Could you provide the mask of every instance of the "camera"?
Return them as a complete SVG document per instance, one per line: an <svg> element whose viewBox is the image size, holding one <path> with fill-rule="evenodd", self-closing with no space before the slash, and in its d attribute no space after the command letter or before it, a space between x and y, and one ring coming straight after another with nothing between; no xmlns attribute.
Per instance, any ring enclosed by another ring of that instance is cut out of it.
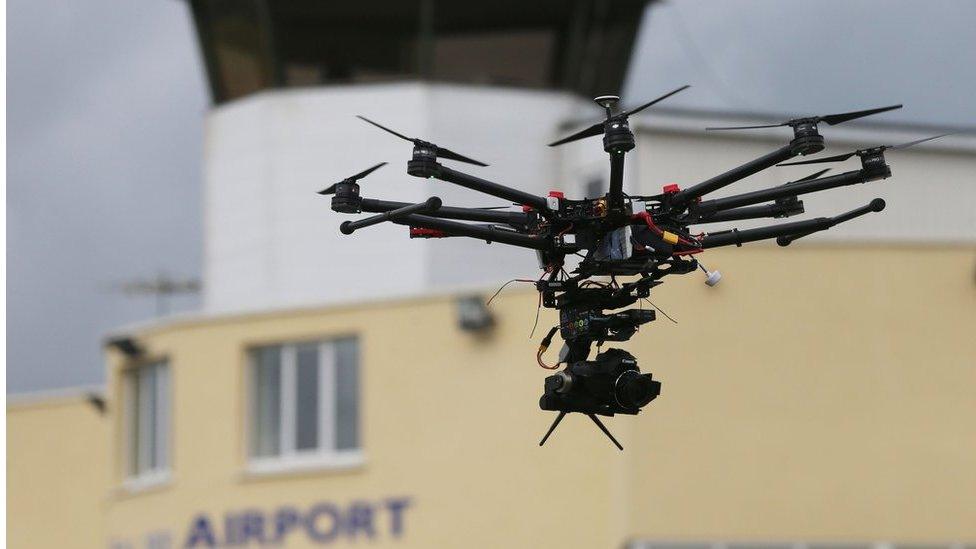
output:
<svg viewBox="0 0 976 549"><path fill-rule="evenodd" d="M634 356L622 349L610 349L597 355L594 361L578 361L570 364L563 370L545 379L543 395L540 400L540 407L544 410L612 416L616 414L636 414L659 395L661 384L653 379L651 373L641 373Z"/></svg>

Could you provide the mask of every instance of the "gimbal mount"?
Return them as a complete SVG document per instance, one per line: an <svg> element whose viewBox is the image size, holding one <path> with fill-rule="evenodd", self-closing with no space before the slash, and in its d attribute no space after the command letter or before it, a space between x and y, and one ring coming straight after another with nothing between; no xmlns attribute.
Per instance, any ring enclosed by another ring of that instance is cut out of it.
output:
<svg viewBox="0 0 976 549"><path fill-rule="evenodd" d="M320 191L332 197L332 209L341 213L370 212L378 215L340 225L343 234L386 221L409 227L410 238L465 237L535 250L544 274L535 282L542 306L559 310L559 321L542 340L536 360L545 369L565 368L546 378L539 407L559 413L539 445L543 445L567 413L584 413L622 450L597 416L634 415L660 394L660 383L649 373L641 373L634 356L621 349L600 350L605 341L627 342L641 326L656 319L654 309L634 308L667 275L705 271L707 285L717 285L721 275L702 266L695 256L711 248L774 239L783 247L798 239L885 207L882 199L840 215L743 230L734 229L693 233L689 226L740 220L790 217L805 212L800 195L887 178L892 174L883 156L884 149L904 148L932 138L894 146L882 146L795 164L840 161L858 155L862 162L861 169L822 178L826 170L772 188L706 201L702 197L796 156L818 153L825 147L817 125L832 125L902 107L898 105L823 116L799 118L776 124L708 130L744 129L787 126L794 131L789 143L761 157L682 190L675 185L667 185L660 194L648 196L628 195L623 192L624 156L637 145L627 118L689 87L684 86L628 111L618 109L618 96L601 96L594 99L604 110L606 119L549 145L554 146L601 134L610 162L609 190L603 197L573 200L553 190L546 198L458 171L439 163L439 158L481 166L486 164L422 139L409 137L361 116L364 121L413 144L413 156L407 163L408 175L450 183L521 205L522 211L443 206L437 196L416 204L361 198L359 180L384 164L377 165ZM550 367L542 358L557 332L565 343L558 362ZM566 258L572 254L582 258L573 270L566 272ZM599 353L589 360L594 343ZM619 283L617 277L633 277Z"/></svg>

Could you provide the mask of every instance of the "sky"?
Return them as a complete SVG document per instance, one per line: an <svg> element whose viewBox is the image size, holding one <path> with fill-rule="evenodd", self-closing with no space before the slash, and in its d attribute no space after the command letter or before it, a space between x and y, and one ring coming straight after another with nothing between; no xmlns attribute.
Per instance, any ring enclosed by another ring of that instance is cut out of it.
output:
<svg viewBox="0 0 976 549"><path fill-rule="evenodd" d="M13 393L103 383L105 369L100 350L106 333L125 324L153 318L157 310L153 298L125 296L118 285L163 274L198 279L202 269L202 189L203 119L210 102L192 23L184 1L60 0L7 0L7 391ZM976 2L965 0L823 0L815 2L772 0L668 0L646 11L623 96L628 104L690 82L694 88L669 100L669 105L737 111L822 114L902 102L907 108L886 115L886 120L976 127L976 31ZM172 300L170 311L193 310L199 301L192 296Z"/></svg>

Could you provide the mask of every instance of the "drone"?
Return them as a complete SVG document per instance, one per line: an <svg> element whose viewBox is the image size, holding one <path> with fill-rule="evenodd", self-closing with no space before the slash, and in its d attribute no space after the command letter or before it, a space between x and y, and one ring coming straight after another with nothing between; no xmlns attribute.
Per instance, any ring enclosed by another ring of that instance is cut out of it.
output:
<svg viewBox="0 0 976 549"><path fill-rule="evenodd" d="M542 275L538 280L518 280L535 284L542 306L558 310L559 321L541 341L536 358L541 367L558 371L545 378L540 409L559 413L540 442L541 447L568 413L587 415L618 449L624 449L597 416L636 415L660 394L661 383L639 369L635 356L617 347L601 351L604 342L627 342L643 324L656 320L656 308L633 307L667 276L704 271L709 287L720 282L721 272L706 269L697 257L708 249L773 239L781 246L886 207L881 198L840 215L745 229L693 231L690 226L755 219L791 217L805 212L800 195L884 179L892 175L884 155L887 150L903 149L942 135L893 146L884 145L829 157L789 163L784 161L821 152L826 147L819 128L901 108L897 105L829 115L802 117L768 125L706 128L710 131L786 127L793 131L790 141L776 150L683 190L676 184L665 185L660 194L648 196L627 195L623 190L625 155L637 145L628 118L686 89L686 85L627 111L619 108L620 97L608 94L593 99L605 111L605 119L548 145L552 147L600 135L610 162L609 191L602 197L575 200L555 190L540 196L461 172L438 161L449 160L482 167L487 164L419 138L409 137L362 116L358 118L413 145L412 157L407 163L407 175L451 183L522 206L520 211L445 206L437 196L417 204L362 198L359 181L386 163L378 164L318 192L331 197L331 209L342 214L376 213L363 219L343 222L339 228L344 235L385 221L408 227L410 238L464 237L536 251ZM704 199L707 195L772 166L840 162L858 156L861 168L822 178L827 170L770 188L721 198ZM542 359L557 332L564 343L558 362L551 366ZM581 258L575 268L566 272L566 260L574 255ZM595 345L598 353L589 358Z"/></svg>

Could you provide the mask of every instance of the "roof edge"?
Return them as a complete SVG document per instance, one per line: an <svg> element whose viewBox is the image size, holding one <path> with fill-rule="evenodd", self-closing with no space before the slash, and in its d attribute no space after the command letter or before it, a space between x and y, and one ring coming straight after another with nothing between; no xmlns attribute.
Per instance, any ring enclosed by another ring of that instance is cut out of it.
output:
<svg viewBox="0 0 976 549"><path fill-rule="evenodd" d="M82 385L7 394L7 408L16 408L78 400L87 401L92 395L103 398L106 393L105 385L99 384Z"/></svg>

